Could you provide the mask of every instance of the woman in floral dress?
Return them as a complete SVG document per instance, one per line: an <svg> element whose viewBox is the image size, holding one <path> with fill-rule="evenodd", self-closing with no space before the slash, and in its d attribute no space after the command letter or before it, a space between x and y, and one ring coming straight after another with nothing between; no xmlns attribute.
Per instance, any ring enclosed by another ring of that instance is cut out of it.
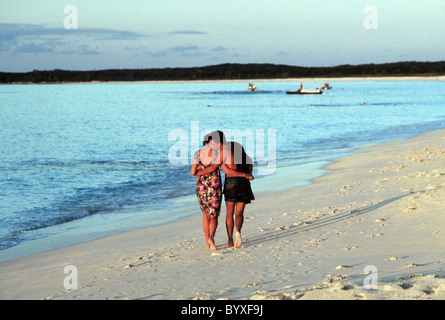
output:
<svg viewBox="0 0 445 320"><path fill-rule="evenodd" d="M214 237L217 227L221 204L222 190L222 185L220 171L217 170L207 175L199 175L198 172L202 171L213 164L218 157L219 152L212 150L208 143L208 139L207 135L204 139L204 148L198 151L194 154L191 171L191 175L197 175L196 193L201 210L203 214L203 227L207 245L207 249L216 250L216 247L214 243Z"/></svg>

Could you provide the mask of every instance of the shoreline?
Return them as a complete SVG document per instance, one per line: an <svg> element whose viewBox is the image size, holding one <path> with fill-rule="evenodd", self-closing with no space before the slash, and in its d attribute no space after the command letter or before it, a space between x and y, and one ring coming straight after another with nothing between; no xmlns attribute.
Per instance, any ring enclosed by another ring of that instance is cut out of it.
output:
<svg viewBox="0 0 445 320"><path fill-rule="evenodd" d="M194 194L178 198L169 199L173 201L168 205L173 207L175 214L173 218L166 219L160 219L156 222L147 223L145 217L147 212L141 209L137 214L128 219L131 223L115 222L110 222L106 223L100 222L94 219L100 219L100 216L92 216L71 221L67 223L45 227L41 233L39 228L35 234L30 235L28 239L19 244L0 251L0 265L9 261L45 252L64 248L84 243L119 234L152 227L165 224L171 223L200 213L199 206L196 199L196 195ZM278 192L295 188L306 185L311 184L313 180L323 175L327 172L324 168L331 160L318 160L316 161L277 168L276 172L273 176L256 179L254 189L254 194L258 195L263 193ZM283 183L281 179L291 178L293 182ZM224 201L222 204L222 210L226 210ZM160 212L164 216L167 212ZM83 220L88 218L88 222Z"/></svg>
<svg viewBox="0 0 445 320"><path fill-rule="evenodd" d="M445 129L421 133L414 137L352 150L352 155L331 160L326 174L313 180L311 184L282 191L261 194L246 210L243 231L244 246L239 250L225 248L224 212L222 212L216 238L217 252L211 253L204 248L200 213L165 224L122 233L68 247L19 258L0 264L0 299L146 299L150 300L203 299L353 299L359 297L370 299L402 299L445 298L444 268L445 262L440 253L445 241L440 231L444 224L437 215L443 207L445 168ZM377 265L381 290L367 290L362 287L364 266ZM79 271L79 290L64 290L63 283L65 276L63 270L66 265L76 265ZM421 233L416 242L409 230ZM241 265L243 272L236 274L233 269ZM426 293L424 287L437 288ZM400 281L407 283L405 288L399 285ZM190 283L195 283L197 288L191 288Z"/></svg>
<svg viewBox="0 0 445 320"><path fill-rule="evenodd" d="M99 84L110 83L117 84L115 83L124 84L140 84L171 83L175 84L184 83L232 83L259 82L257 83L266 82L327 82L370 81L445 81L445 75L438 76L391 76L385 77L381 76L347 77L327 77L303 78L255 79L244 79L198 80L163 80L131 81L100 81L78 82L41 82L37 83L29 82L0 83L0 85L49 85L72 84Z"/></svg>

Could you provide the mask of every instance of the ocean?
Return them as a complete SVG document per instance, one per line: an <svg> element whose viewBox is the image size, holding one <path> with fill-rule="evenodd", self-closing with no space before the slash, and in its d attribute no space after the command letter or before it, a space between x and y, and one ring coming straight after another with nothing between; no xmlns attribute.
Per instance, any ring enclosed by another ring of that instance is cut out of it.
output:
<svg viewBox="0 0 445 320"><path fill-rule="evenodd" d="M0 262L26 255L91 240L116 233L168 222L200 212L195 193L195 178L190 175L191 157L201 145L202 136L213 130L225 131L228 139L241 142L254 160L254 179L252 186L254 193L277 191L307 184L327 171L322 168L333 158L350 154L356 148L410 137L420 133L445 127L445 83L438 81L336 81L321 95L287 95L286 91L297 90L301 84L297 82L262 81L255 84L260 91L248 92L248 82L128 83L113 83L18 85L0 85ZM304 82L304 88L312 90L324 84L320 82Z"/></svg>

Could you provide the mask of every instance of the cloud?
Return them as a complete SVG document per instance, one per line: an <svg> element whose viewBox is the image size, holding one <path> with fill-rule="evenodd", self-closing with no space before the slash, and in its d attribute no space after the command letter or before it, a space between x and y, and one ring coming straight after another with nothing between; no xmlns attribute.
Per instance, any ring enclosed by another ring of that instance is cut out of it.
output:
<svg viewBox="0 0 445 320"><path fill-rule="evenodd" d="M140 46L134 47L126 46L125 45L124 50L131 54L140 56L141 55L146 55L153 58L162 58L167 57L169 53L168 50L160 51L153 51L149 50L144 46Z"/></svg>
<svg viewBox="0 0 445 320"><path fill-rule="evenodd" d="M86 45L80 45L78 48L78 53L82 55L100 55L100 52L91 48L90 46Z"/></svg>
<svg viewBox="0 0 445 320"><path fill-rule="evenodd" d="M94 55L100 54L100 48L104 48L107 42L119 41L122 49L128 52L139 53L144 52L148 55L155 58L162 58L172 54L186 57L192 54L203 55L209 50L193 45L176 46L163 50L156 51L146 50L141 45L133 46L126 43L122 47L123 41L136 41L163 36L185 35L186 36L198 36L207 35L207 32L196 30L177 30L166 33L156 34L146 34L132 31L92 28L66 29L63 26L59 27L48 27L43 25L29 24L16 24L0 23L0 50L7 53L18 54L31 53L35 54L42 53L67 54ZM223 51L224 47L216 47L210 51ZM102 49L104 52L108 50Z"/></svg>
<svg viewBox="0 0 445 320"><path fill-rule="evenodd" d="M80 36L92 37L98 40L137 40L152 37L151 35L143 34L137 32L106 29L91 29L85 28L87 29L66 30L69 31L76 32Z"/></svg>
<svg viewBox="0 0 445 320"><path fill-rule="evenodd" d="M66 29L62 27L58 28L32 24L14 24L0 23L0 41L31 37L65 36L69 35L76 36L93 37L100 40L131 40L150 37L150 35L129 31L96 28L92 28Z"/></svg>
<svg viewBox="0 0 445 320"><path fill-rule="evenodd" d="M166 34L173 35L208 35L208 33L206 32L194 30L180 30L176 31L169 32Z"/></svg>
<svg viewBox="0 0 445 320"><path fill-rule="evenodd" d="M168 56L169 54L169 52L167 51L159 51L155 52L151 51L146 51L146 54L151 57L154 58L163 58Z"/></svg>
<svg viewBox="0 0 445 320"><path fill-rule="evenodd" d="M33 41L24 41L19 44L13 48L12 52L15 53L46 53L50 52L50 53L54 52L54 48L44 43L37 43Z"/></svg>
<svg viewBox="0 0 445 320"><path fill-rule="evenodd" d="M178 57L188 58L195 57L205 57L203 56L213 57L219 54L226 54L229 50L228 48L221 46L210 48L203 47L195 45L180 45L164 49L166 50L154 51L148 50L144 52L144 53L153 58ZM137 48L124 48L130 52L137 52L144 47L139 47Z"/></svg>
<svg viewBox="0 0 445 320"><path fill-rule="evenodd" d="M196 51L201 49L200 47L193 45L190 45L186 46L176 46L171 48L170 50L174 52L181 53L188 53L192 51Z"/></svg>
<svg viewBox="0 0 445 320"><path fill-rule="evenodd" d="M209 46L202 44L202 40L208 33L203 31L190 29L174 30L169 32L147 33L119 30L96 28L65 29L62 25L58 27L53 27L37 24L14 24L0 23L0 51L1 59L0 66L5 69L11 70L19 65L21 70L44 68L63 68L68 69L109 68L115 65L138 65L142 63L178 65L201 63L204 58L211 59L227 54L229 50L222 46L213 45Z"/></svg>
<svg viewBox="0 0 445 320"><path fill-rule="evenodd" d="M214 52L222 52L227 51L227 48L220 46L219 46L212 48L211 51Z"/></svg>
<svg viewBox="0 0 445 320"><path fill-rule="evenodd" d="M141 46L135 47L126 46L123 48L127 51L132 52L141 52L145 50L146 50L145 46Z"/></svg>
<svg viewBox="0 0 445 320"><path fill-rule="evenodd" d="M197 45L190 45L186 46L177 46L173 47L168 50L169 52L184 58L192 58L208 56L209 50L205 48L196 46Z"/></svg>
<svg viewBox="0 0 445 320"><path fill-rule="evenodd" d="M129 31L105 29L84 28L80 29L72 29L68 30L62 27L58 28L32 24L12 24L0 23L0 50L16 54L25 53L42 53L79 54L86 55L99 54L99 51L90 47L91 43L97 44L102 41L129 41L142 39L151 37L150 35Z"/></svg>

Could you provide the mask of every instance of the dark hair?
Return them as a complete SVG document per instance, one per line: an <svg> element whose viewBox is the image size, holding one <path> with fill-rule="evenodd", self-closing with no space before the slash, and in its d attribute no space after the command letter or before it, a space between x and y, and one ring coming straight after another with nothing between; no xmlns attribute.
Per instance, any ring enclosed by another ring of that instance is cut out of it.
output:
<svg viewBox="0 0 445 320"><path fill-rule="evenodd" d="M206 142L210 142L210 140L214 140L216 143L220 143L224 144L226 143L226 139L224 133L221 131L217 130L212 132L207 135L206 134L206 138L208 135L208 141Z"/></svg>
<svg viewBox="0 0 445 320"><path fill-rule="evenodd" d="M247 155L243 147L240 143L236 142L229 142L230 146L230 151L234 158L234 163L237 164L237 171L242 172L248 173L249 169L248 165L253 163L252 159Z"/></svg>
<svg viewBox="0 0 445 320"><path fill-rule="evenodd" d="M207 135L204 136L203 141L203 146L204 146L210 142L210 138L208 133Z"/></svg>

